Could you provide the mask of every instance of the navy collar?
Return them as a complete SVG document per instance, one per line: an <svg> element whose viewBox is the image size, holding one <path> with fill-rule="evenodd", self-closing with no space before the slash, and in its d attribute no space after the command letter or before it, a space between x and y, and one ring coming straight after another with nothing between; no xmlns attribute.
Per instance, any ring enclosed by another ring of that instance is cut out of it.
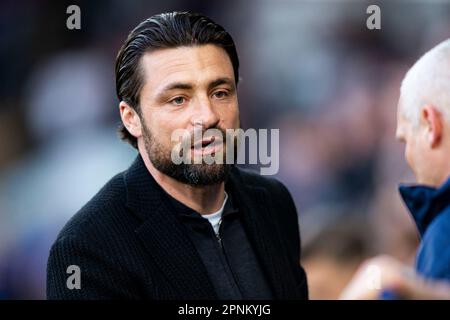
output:
<svg viewBox="0 0 450 320"><path fill-rule="evenodd" d="M423 236L427 228L436 216L437 216L448 206L450 206L450 176L447 181L441 186L437 188L421 185L402 185L399 187L399 191L405 203L412 215L415 221L421 236Z"/></svg>

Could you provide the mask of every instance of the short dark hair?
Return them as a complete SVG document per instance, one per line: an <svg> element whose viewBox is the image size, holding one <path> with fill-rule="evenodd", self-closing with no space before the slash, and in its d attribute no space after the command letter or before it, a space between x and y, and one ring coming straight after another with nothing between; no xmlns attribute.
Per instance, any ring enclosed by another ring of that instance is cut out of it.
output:
<svg viewBox="0 0 450 320"><path fill-rule="evenodd" d="M139 98L140 92L143 86L143 71L140 67L140 61L142 56L149 51L166 48L174 48L182 46L188 46L210 44L214 44L224 49L230 58L233 67L236 85L239 77L239 61L234 42L230 34L224 28L205 16L200 14L187 12L169 12L155 15L141 22L135 29L131 31L117 55L115 68L116 80L116 89L117 95L120 101L125 101L141 116L139 104ZM137 149L137 139L129 133L122 123L118 130L121 139L128 142Z"/></svg>

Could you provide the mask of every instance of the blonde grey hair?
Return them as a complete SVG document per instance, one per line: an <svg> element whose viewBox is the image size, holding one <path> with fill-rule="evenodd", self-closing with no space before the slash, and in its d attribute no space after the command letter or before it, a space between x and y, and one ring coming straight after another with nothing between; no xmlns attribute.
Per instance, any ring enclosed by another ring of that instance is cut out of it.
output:
<svg viewBox="0 0 450 320"><path fill-rule="evenodd" d="M443 116L448 121L450 121L450 39L448 39L433 48L422 56L407 73L401 84L399 107L404 116L416 126L419 126L420 115L420 111L423 106L427 104L433 105Z"/></svg>

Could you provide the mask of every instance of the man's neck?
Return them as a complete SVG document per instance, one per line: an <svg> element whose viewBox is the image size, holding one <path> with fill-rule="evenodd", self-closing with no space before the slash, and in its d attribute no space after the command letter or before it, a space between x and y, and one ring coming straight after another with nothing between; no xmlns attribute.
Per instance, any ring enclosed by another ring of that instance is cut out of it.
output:
<svg viewBox="0 0 450 320"><path fill-rule="evenodd" d="M205 186L193 186L178 181L164 174L155 168L151 162L146 152L140 152L141 155L146 167L157 183L171 196L180 202L201 214L210 214L219 210L223 204L225 192L224 189L224 182L218 184Z"/></svg>

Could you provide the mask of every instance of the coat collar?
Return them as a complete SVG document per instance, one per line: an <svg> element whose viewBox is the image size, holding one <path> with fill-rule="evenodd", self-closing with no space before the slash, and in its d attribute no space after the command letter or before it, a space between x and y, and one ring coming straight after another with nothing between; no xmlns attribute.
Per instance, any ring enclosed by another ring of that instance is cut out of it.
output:
<svg viewBox="0 0 450 320"><path fill-rule="evenodd" d="M446 207L450 205L450 176L448 179L441 187L437 188L421 185L402 185L399 187L399 191L406 205L410 211L415 221L421 236L423 236L427 228L436 216L438 216Z"/></svg>
<svg viewBox="0 0 450 320"><path fill-rule="evenodd" d="M188 234L175 211L167 194L157 183L147 169L139 154L135 161L125 173L125 179L127 191L127 205L143 222L136 232L150 254L176 290L181 290L186 299L216 299L217 297L212 284L207 275L207 271ZM295 296L293 291L295 275L291 274L289 257L282 253L286 251L275 232L267 206L271 197L265 188L249 185L244 182L239 169L234 166L226 183L227 192L231 192L234 204L242 215L243 223L245 229L260 261L276 298L283 299Z"/></svg>
<svg viewBox="0 0 450 320"><path fill-rule="evenodd" d="M167 199L167 194L157 183L147 169L142 158L139 154L135 161L125 173L125 180L127 191L127 205L135 215L141 219L142 223L135 231L155 263L181 299L190 299L194 300L201 299L218 299L213 286L207 275L207 271L187 233L183 224L179 222L178 218Z"/></svg>

